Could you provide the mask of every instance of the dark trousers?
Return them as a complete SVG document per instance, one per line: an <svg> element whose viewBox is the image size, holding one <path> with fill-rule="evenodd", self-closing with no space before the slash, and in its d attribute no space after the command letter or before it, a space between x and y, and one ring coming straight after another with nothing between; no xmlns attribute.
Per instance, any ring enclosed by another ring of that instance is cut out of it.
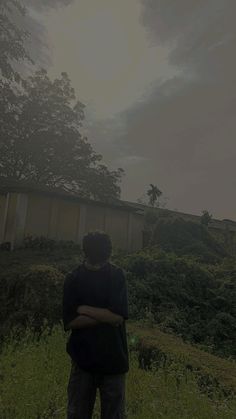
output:
<svg viewBox="0 0 236 419"><path fill-rule="evenodd" d="M125 380L126 374L107 375L90 373L80 369L76 363L72 361L71 370L68 386L68 398L67 419L91 419L92 417L96 396L97 389L99 389L101 405L101 419L126 419L125 410Z"/></svg>

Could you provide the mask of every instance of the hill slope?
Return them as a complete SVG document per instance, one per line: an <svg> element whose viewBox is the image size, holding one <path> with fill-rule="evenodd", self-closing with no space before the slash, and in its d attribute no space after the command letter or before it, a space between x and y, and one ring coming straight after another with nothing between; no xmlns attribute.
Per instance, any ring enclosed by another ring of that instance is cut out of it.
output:
<svg viewBox="0 0 236 419"><path fill-rule="evenodd" d="M130 322L128 326L128 330L131 342L139 353L140 364L147 369L151 366L154 361L158 366L169 365L176 363L180 364L185 368L194 372L202 385L211 386L215 388L219 387L227 393L232 392L236 394L236 363L213 355L197 348L197 347L183 342L183 340L175 336L160 331L157 326L148 327L138 323Z"/></svg>

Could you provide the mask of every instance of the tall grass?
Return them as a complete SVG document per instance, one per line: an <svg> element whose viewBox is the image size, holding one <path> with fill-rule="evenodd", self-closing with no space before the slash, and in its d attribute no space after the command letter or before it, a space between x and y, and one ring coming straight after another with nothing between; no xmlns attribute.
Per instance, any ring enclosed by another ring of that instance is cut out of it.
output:
<svg viewBox="0 0 236 419"><path fill-rule="evenodd" d="M0 356L0 419L50 419L55 418L62 419L66 418L66 390L70 366L70 361L65 351L65 335L61 326L56 326L50 334L46 327L39 340L29 329L18 344L13 336L5 343ZM236 402L232 401L217 400L216 397L210 400L207 396L199 391L193 374L181 375L181 368L162 368L155 371L144 371L138 368L136 353L131 353L130 360L131 367L127 377L127 410L128 418L143 419L156 419L160 418L171 419L235 419ZM99 419L99 400L97 400L95 409L94 418Z"/></svg>

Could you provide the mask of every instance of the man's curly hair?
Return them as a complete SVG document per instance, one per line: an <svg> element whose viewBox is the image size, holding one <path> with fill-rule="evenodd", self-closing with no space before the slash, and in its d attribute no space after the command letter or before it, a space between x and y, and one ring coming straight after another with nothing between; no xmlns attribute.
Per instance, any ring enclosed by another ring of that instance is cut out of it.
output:
<svg viewBox="0 0 236 419"><path fill-rule="evenodd" d="M109 260L110 257L112 252L112 245L111 240L109 235L103 232L97 231L93 232L91 232L84 236L83 241L83 249L85 256L88 260L91 263L95 265L96 264L100 264L104 263Z"/></svg>

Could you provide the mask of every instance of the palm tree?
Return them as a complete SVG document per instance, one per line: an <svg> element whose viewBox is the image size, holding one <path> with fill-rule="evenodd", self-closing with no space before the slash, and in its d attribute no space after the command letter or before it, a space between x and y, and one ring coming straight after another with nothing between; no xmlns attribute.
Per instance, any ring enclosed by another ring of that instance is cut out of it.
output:
<svg viewBox="0 0 236 419"><path fill-rule="evenodd" d="M150 184L150 189L148 189L147 194L149 198L149 205L153 207L154 207L158 200L162 194L162 191L159 190L158 187L152 184Z"/></svg>

